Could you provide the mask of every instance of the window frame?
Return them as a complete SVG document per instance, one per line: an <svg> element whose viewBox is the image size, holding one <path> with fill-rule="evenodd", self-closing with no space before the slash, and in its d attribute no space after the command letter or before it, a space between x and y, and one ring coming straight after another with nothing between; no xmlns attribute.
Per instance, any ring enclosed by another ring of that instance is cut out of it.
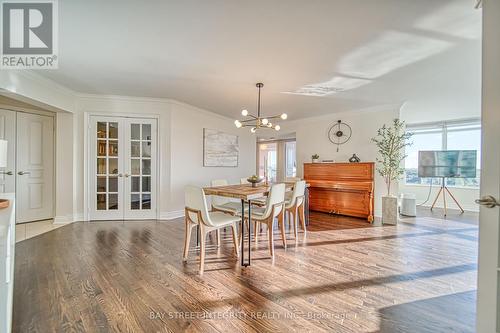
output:
<svg viewBox="0 0 500 333"><path fill-rule="evenodd" d="M407 124L405 132L410 133L415 133L415 135L426 133L441 133L441 150L447 150L448 144L448 132L455 132L475 130L481 131L481 122L480 118L469 118L471 119L466 119L425 123ZM405 166L404 179L404 186L426 187L430 184L421 184L407 183L406 170ZM479 190L479 184L477 187L469 186L465 186L447 185L447 187L464 189L469 190ZM481 151L481 147L479 147L479 154ZM456 127L466 127L462 129ZM481 175L478 174L476 178L477 178ZM480 168L476 169L480 171Z"/></svg>

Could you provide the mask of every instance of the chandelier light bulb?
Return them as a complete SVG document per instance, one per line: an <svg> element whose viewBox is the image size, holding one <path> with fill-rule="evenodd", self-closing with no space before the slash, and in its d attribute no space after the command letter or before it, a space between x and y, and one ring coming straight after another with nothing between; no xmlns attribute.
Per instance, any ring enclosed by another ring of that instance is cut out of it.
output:
<svg viewBox="0 0 500 333"><path fill-rule="evenodd" d="M271 122L268 122L267 125L267 127L271 128L273 125Z"/></svg>
<svg viewBox="0 0 500 333"><path fill-rule="evenodd" d="M263 120L261 121L263 125L267 125L269 122L267 118L263 118L265 119L261 119Z"/></svg>
<svg viewBox="0 0 500 333"><path fill-rule="evenodd" d="M241 128L242 127L242 123L238 120L234 120L236 121L234 123L237 128Z"/></svg>
<svg viewBox="0 0 500 333"><path fill-rule="evenodd" d="M280 129L280 125L276 125L275 128L276 131L279 131Z"/></svg>
<svg viewBox="0 0 500 333"><path fill-rule="evenodd" d="M248 116L248 110L245 109L241 111L241 114L244 116Z"/></svg>
<svg viewBox="0 0 500 333"><path fill-rule="evenodd" d="M288 116L286 115L288 114L285 113L281 114L280 118L281 116L281 119L286 120Z"/></svg>
<svg viewBox="0 0 500 333"><path fill-rule="evenodd" d="M252 127L250 131L252 132L250 133L255 133L256 132L256 128L254 127Z"/></svg>

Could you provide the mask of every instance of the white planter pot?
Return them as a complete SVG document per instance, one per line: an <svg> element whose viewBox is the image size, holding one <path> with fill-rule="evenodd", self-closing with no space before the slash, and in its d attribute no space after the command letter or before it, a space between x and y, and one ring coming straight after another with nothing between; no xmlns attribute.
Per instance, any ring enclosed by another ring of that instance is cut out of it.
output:
<svg viewBox="0 0 500 333"><path fill-rule="evenodd" d="M396 225L398 222L398 210L397 197L393 196L383 196L382 199L382 223L385 224Z"/></svg>
<svg viewBox="0 0 500 333"><path fill-rule="evenodd" d="M312 159L312 163L319 163L319 159Z"/></svg>

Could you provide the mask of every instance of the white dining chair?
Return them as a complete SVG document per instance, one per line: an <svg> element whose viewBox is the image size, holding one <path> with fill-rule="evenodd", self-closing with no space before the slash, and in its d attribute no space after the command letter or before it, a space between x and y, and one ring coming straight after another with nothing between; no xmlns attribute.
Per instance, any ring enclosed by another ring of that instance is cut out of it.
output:
<svg viewBox="0 0 500 333"><path fill-rule="evenodd" d="M213 211L220 211L226 213L228 213L232 215L241 214L241 202L234 201L229 198L220 196L211 196L212 208ZM223 186L228 186L228 181L224 179L220 179L218 180L211 180L211 187ZM249 206L245 204L243 209L247 210Z"/></svg>
<svg viewBox="0 0 500 333"><path fill-rule="evenodd" d="M209 212L207 206L206 197L202 188L194 186L186 186L185 191L185 223L186 227L183 260L186 261L188 256L191 233L192 233L192 228L198 225L200 229L200 275L204 273L205 250L206 235L210 232L216 230L229 226L232 228L233 240L235 253L237 257L239 256L236 224L240 221L239 217L224 213L219 211Z"/></svg>
<svg viewBox="0 0 500 333"><path fill-rule="evenodd" d="M271 256L274 258L274 238L273 231L274 220L277 219L280 226L284 249L286 246L286 241L284 225L284 218L285 204L284 200L285 192L285 185L284 183L272 185L266 202L266 206L261 208L257 207L252 209L252 222L254 222L254 238L257 243L258 239L258 235L257 231L261 223L267 225L269 242L269 248Z"/></svg>
<svg viewBox="0 0 500 333"><path fill-rule="evenodd" d="M285 216L288 215L288 219L293 228L295 239L297 236L297 230L298 220L300 220L302 228L306 235L305 216L305 212L304 208L305 204L305 197L306 181L298 181L295 182L291 197L285 201Z"/></svg>

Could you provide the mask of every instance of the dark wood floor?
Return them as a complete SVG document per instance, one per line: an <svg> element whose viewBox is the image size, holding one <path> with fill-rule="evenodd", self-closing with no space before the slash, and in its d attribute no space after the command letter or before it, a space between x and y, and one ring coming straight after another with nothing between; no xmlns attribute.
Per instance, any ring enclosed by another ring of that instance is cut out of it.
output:
<svg viewBox="0 0 500 333"><path fill-rule="evenodd" d="M447 220L441 220L439 213L431 214L421 211L423 217L403 219L398 226L372 226L361 220L313 213L307 238L301 233L295 243L292 232L288 231L289 248L284 250L276 231L276 257L273 264L268 254L265 235L254 248L252 266L242 269L232 253L230 234L225 234L221 248L209 247L204 276L199 278L197 251L191 251L188 263L184 264L181 259L184 230L182 220L171 222L106 222L74 223L17 244L14 305L14 332L59 332L65 331L98 332L118 331L127 332L269 332L287 331L308 332L474 332L477 247L477 214L449 215Z"/></svg>

